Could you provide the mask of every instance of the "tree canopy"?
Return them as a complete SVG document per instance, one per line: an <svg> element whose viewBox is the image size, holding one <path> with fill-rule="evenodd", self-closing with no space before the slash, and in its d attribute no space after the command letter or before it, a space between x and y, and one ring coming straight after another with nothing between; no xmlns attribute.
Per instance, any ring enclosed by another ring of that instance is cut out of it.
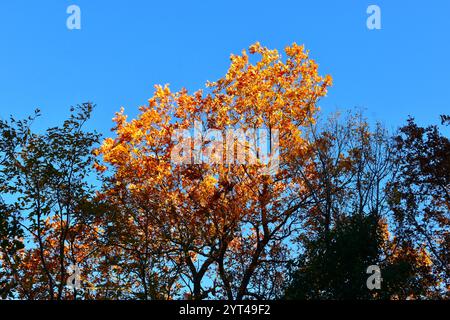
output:
<svg viewBox="0 0 450 320"><path fill-rule="evenodd" d="M40 111L26 120L0 120L0 294L2 298L33 299L140 299L145 300L196 299L443 299L449 297L450 203L450 141L438 126L421 127L411 118L396 132L391 133L380 124L371 125L360 111L324 116L318 105L332 84L331 76L320 75L318 66L302 45L292 44L281 53L256 43L238 55L232 55L229 69L222 78L193 93L183 89L173 93L168 85L159 86L135 119L128 119L123 108L115 116L112 136L101 139L99 134L86 128L94 105L87 103L71 108L71 116L61 125L39 133L33 131L32 124L40 118ZM367 288L369 266L380 267L382 278L380 289ZM441 116L441 125L448 125L448 116Z"/></svg>

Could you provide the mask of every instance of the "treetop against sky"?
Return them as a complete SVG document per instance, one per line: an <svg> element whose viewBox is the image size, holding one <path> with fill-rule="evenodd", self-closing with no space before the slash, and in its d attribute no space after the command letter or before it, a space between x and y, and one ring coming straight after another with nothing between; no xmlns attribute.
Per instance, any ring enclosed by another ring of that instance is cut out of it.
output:
<svg viewBox="0 0 450 320"><path fill-rule="evenodd" d="M176 1L157 3L139 0L129 4L121 1L45 1L30 3L22 1L0 3L0 68L2 72L0 76L0 115L4 118L14 111L18 117L30 114L39 106L45 114L51 114L39 126L55 125L67 116L67 106L91 100L98 106L89 125L103 133L109 132L112 115L123 105L131 116L138 114L138 106L143 105L152 93L154 84L169 83L174 91L185 87L191 92L203 87L206 82L218 79L228 69L230 53L239 54L242 49L257 41L271 48L281 49L294 42L305 45L324 73L333 75L334 85L320 106L327 112L355 107L367 108L369 117L383 121L389 128L396 127L411 114L422 124L432 123L447 109L449 64L450 44L446 40L449 29L447 19L450 6L449 1L392 1L380 0L373 3L352 0L336 1L230 1L213 3ZM380 8L381 29L368 30L367 21L373 13L367 10L372 3ZM67 29L67 20L73 12L66 10L72 5L80 7L81 29Z"/></svg>
<svg viewBox="0 0 450 320"><path fill-rule="evenodd" d="M0 69L0 236L0 298L25 299L195 299L245 300L249 299L448 299L450 284L450 155L448 98L449 50L447 16L449 1L435 3L378 1L374 4L357 1L287 2L159 3L79 0L75 3L46 1L29 4L22 2L0 4Z"/></svg>

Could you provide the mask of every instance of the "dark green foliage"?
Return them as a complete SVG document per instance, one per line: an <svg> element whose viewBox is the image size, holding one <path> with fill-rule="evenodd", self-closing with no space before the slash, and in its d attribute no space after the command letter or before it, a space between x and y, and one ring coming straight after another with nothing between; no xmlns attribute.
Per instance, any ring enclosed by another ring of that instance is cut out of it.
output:
<svg viewBox="0 0 450 320"><path fill-rule="evenodd" d="M89 102L72 108L70 117L59 127L48 128L44 133L33 133L29 127L39 114L37 109L34 116L22 121L17 121L12 118L8 121L0 120L0 226L1 262L9 264L0 270L9 270L0 273L1 293L4 297L11 293L14 283L20 281L21 275L15 266L19 259L16 251L24 247L22 236L30 240L29 247L39 248L42 272L47 283L47 293L40 293L47 298L61 298L66 275L66 268L69 261L63 249L66 241L71 241L70 229L79 222L83 213L83 203L93 196L93 191L88 181L92 166L93 157L91 153L93 146L100 140L97 133L84 131L83 126L90 117L93 107ZM49 264L56 265L53 260L51 264L43 252L48 252L48 234L45 230L46 218L57 219L61 227L57 240L59 245L57 270L51 270Z"/></svg>
<svg viewBox="0 0 450 320"><path fill-rule="evenodd" d="M322 237L307 242L305 252L298 261L298 270L294 273L292 283L286 293L286 299L368 299L372 297L371 291L367 289L366 282L367 276L366 271L368 266L377 264L379 260L382 237L381 232L378 227L378 220L372 216L355 215L341 220L330 232L330 241L329 245Z"/></svg>
<svg viewBox="0 0 450 320"><path fill-rule="evenodd" d="M450 286L450 153L450 140L441 133L437 126L421 127L411 118L406 126L402 127L399 133L395 138L396 144L395 161L399 167L399 172L388 186L389 203L396 223L396 231L401 237L417 246L424 242L431 257L435 274L439 276L443 282L443 287Z"/></svg>

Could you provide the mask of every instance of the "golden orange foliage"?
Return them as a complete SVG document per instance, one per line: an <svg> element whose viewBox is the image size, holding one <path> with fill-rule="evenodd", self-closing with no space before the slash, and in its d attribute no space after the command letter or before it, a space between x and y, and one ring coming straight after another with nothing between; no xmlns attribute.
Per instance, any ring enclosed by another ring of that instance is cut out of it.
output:
<svg viewBox="0 0 450 320"><path fill-rule="evenodd" d="M239 55L232 55L230 67L225 76L217 81L207 83L207 89L189 94L186 89L172 93L168 85L158 86L148 105L140 108L141 113L136 119L128 121L123 109L114 118L116 139L107 138L95 154L103 158L104 164L96 164L97 171L104 172L108 166L113 168L113 175L101 196L130 214L130 232L137 232L132 226L142 230L142 239L151 237L152 241L146 248L155 253L166 252L164 259L180 267L192 283L192 297L201 298L209 294L238 298L258 293L251 292L251 278L258 272L273 272L279 284L281 275L278 269L267 271L264 261L280 259L288 253L283 240L289 234L295 212L301 201L302 183L293 177L284 164L292 158L300 158L306 151L307 142L302 139L302 128L313 121L318 108L317 101L325 96L332 81L330 76L321 77L318 73L318 66L308 55L303 46L293 44L285 49L286 59L276 50L271 50L256 43ZM261 174L262 163L231 165L220 161L191 165L174 165L171 161L171 152L177 145L172 138L176 130L192 128L196 121L203 122L202 135L208 129L241 129L266 128L279 131L280 158L281 162L278 172L273 175ZM203 288L202 280L212 268L216 268L214 283L222 283L222 289ZM253 55L257 61L251 63Z"/></svg>

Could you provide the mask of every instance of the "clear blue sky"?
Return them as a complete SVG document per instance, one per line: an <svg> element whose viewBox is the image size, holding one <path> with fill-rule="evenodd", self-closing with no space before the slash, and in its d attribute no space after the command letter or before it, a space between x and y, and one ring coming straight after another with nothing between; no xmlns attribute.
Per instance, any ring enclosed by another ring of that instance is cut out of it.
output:
<svg viewBox="0 0 450 320"><path fill-rule="evenodd" d="M108 133L114 112L123 106L130 115L136 115L138 106L145 104L153 92L153 84L169 83L174 90L184 87L191 91L201 88L207 80L215 80L223 75L229 66L229 53L237 53L256 41L272 48L282 49L291 42L304 43L319 64L321 72L333 75L335 85L320 105L326 111L364 106L369 116L383 121L388 127L393 128L404 122L409 114L414 115L421 124L437 123L439 114L449 113L450 71L450 0L415 1L409 0L371 0L223 1L159 1L49 0L31 1L17 0L0 2L0 117L7 117L10 113L22 118L39 106L45 115L37 127L45 127L57 124L68 115L68 106L87 101L94 101L98 106L89 125L103 133ZM379 4L382 14L382 30L369 31L366 27L366 8L371 4ZM66 7L76 3L81 9L81 30L67 30L66 25Z"/></svg>

